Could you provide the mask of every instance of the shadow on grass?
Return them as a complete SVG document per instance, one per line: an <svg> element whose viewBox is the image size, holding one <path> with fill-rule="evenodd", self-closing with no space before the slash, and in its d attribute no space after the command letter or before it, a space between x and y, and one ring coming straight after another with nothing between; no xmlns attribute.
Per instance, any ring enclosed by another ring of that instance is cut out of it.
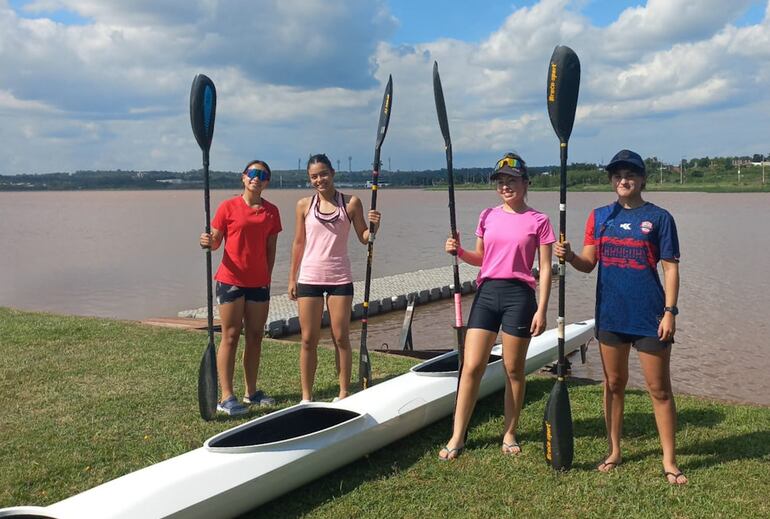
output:
<svg viewBox="0 0 770 519"><path fill-rule="evenodd" d="M436 446L447 437L449 426L449 420L445 418L409 436L380 449L313 482L302 486L295 490L246 514L242 515L240 519L273 517L280 518L302 517L312 510L330 501L354 491L362 484L406 471L428 453L434 451L438 452Z"/></svg>
<svg viewBox="0 0 770 519"><path fill-rule="evenodd" d="M698 456L698 459L688 461L687 468L705 468L728 462L740 460L763 460L770 463L770 430L763 430L702 442L690 444L678 451L682 454Z"/></svg>
<svg viewBox="0 0 770 519"><path fill-rule="evenodd" d="M315 481L299 488L242 516L241 519L272 517L302 517L312 510L330 501L352 492L362 484L406 471L413 465L426 456L438 455L439 446L448 439L451 432L451 417L446 417L424 428L417 432L372 453ZM499 391L478 402L468 429L477 427L491 419L499 419L503 410L503 392ZM535 379L528 382L525 408L535 402L542 399L550 392L553 382L549 379ZM496 443L500 441L500 434L488 437L476 438L468 445L472 448L481 446L488 441ZM539 441L539 435L525 434L526 441Z"/></svg>
<svg viewBox="0 0 770 519"><path fill-rule="evenodd" d="M451 431L451 418L447 417L415 433L297 489L240 517L242 518L271 517L301 517L324 504L349 494L365 483L405 472L427 456L437 455L439 446L448 438ZM682 454L695 453L708 456L699 461L687 464L687 468L705 466L731 460L767 456L770 451L770 433L757 433L695 445L681 450ZM503 408L503 392L499 391L477 403L469 428L482 427L487 421L501 419ZM626 414L626 436L639 439L658 437L652 412L631 412ZM542 412L542 405L550 393L554 382L553 378L537 378L528 380L524 412ZM679 412L679 423L701 428L714 427L725 419L724 413L717 409L685 409ZM581 418L575 421L576 438L603 438L605 435L600 396L596 401L595 418ZM475 435L468 445L470 449L481 448L488 444L497 444L501 438L500 434ZM527 429L520 433L520 441L538 444L542 441L539 431ZM598 384L593 380L570 379L570 386L575 387ZM572 467L577 470L595 471L594 463L577 463ZM652 455L653 451L630 454L627 460L642 459ZM648 398L645 391L631 389L627 394L636 398ZM727 448L733 443L741 444ZM588 399L594 400L593 393Z"/></svg>

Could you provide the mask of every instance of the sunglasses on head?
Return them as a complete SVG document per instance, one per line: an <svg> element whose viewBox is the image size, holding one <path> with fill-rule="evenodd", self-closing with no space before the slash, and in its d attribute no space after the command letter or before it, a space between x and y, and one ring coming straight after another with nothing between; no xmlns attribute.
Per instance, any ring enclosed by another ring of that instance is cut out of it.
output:
<svg viewBox="0 0 770 519"><path fill-rule="evenodd" d="M257 178L257 179L261 181L265 181L270 180L270 173L265 170L257 168L248 169L245 173L250 180Z"/></svg>
<svg viewBox="0 0 770 519"><path fill-rule="evenodd" d="M504 157L497 162L495 169L497 171L506 166L510 167L512 169L517 169L521 170L525 168L524 162L521 159L513 157Z"/></svg>

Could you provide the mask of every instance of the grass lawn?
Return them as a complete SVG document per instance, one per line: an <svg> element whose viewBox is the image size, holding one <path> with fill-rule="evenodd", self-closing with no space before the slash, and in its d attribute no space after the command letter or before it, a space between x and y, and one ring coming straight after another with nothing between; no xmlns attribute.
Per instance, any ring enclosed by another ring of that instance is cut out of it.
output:
<svg viewBox="0 0 770 519"><path fill-rule="evenodd" d="M576 435L574 468L566 473L553 473L543 461L539 430L551 379L530 377L519 435L524 451L520 457L502 456L499 451L502 427L502 392L480 402L473 417L465 455L455 462L438 462L435 457L450 431L449 417L268 504L244 517L625 517L684 517L770 517L770 408L727 404L691 397L679 396L679 463L692 482L686 488L669 487L661 473L659 448L648 396L640 390L628 391L623 465L608 475L593 470L605 451L600 385L572 380L570 392ZM0 469L0 507L49 504L113 478L200 446L205 439L247 419L220 419L207 423L198 418L196 387L198 363L207 341L205 334L144 326L127 322L25 312L0 308ZM265 341L261 385L284 407L299 401L298 345ZM321 350L316 397L327 400L336 395L332 351ZM406 371L410 361L374 354L374 381Z"/></svg>

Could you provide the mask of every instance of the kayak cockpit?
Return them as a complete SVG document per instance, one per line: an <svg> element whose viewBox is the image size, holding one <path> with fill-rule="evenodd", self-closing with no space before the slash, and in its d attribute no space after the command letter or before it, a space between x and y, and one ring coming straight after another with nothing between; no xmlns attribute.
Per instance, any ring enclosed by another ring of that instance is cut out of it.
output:
<svg viewBox="0 0 770 519"><path fill-rule="evenodd" d="M364 416L351 410L321 406L309 405L297 406L273 413L264 417L223 432L209 439L205 445L209 450L225 452L239 452L259 450L261 446L273 445L325 433Z"/></svg>
<svg viewBox="0 0 770 519"><path fill-rule="evenodd" d="M23 506L19 507L8 508L0 510L0 518L12 517L15 519L57 519L52 516L45 513L45 509L43 507L31 506Z"/></svg>
<svg viewBox="0 0 770 519"><path fill-rule="evenodd" d="M435 375L458 372L458 356L457 351L453 351L417 365L410 370L413 372L422 375ZM487 365L500 361L502 357L496 354L490 354Z"/></svg>

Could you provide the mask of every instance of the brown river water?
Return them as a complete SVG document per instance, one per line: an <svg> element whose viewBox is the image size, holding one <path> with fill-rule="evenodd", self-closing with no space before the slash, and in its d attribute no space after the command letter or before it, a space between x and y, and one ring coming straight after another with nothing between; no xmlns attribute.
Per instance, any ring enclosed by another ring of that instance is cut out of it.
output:
<svg viewBox="0 0 770 519"><path fill-rule="evenodd" d="M203 198L201 191L119 191L97 192L0 192L0 220L4 245L0 250L0 306L71 314L134 319L171 316L184 309L205 306L205 261L196 239L204 226ZM770 405L770 358L768 318L770 314L770 231L770 196L762 194L647 193L646 199L668 209L677 220L682 254L677 342L672 357L672 375L677 392ZM377 200L384 219L376 240L373 276L378 277L446 265L448 285L453 271L442 246L449 229L446 191L390 190L384 187ZM451 326L453 311L448 301L417 307L412 328L416 348L452 347L455 340ZM310 193L304 190L266 190L265 197L280 208L283 223L273 281L273 294L285 293L296 200ZM566 322L587 319L593 316L595 276L567 270ZM493 190L456 192L457 220L461 236L472 242L479 211L499 202ZM583 226L591 208L613 201L612 193L569 193L568 198L568 239L581 243ZM403 316L400 312L371 319L368 347L396 346ZM555 227L558 221L558 192L532 192L528 203L549 215ZM601 366L594 342L586 366L574 365L573 375L601 379ZM351 239L350 250L356 280L364 278L366 248ZM549 307L549 326L556 325L557 292L555 283ZM236 191L212 191L212 215L219 203ZM631 384L643 385L636 358L632 355ZM368 207L370 191L342 189L359 195ZM353 324L352 344L359 344L358 324ZM466 320L472 298L464 298ZM215 269L221 255L214 253Z"/></svg>

